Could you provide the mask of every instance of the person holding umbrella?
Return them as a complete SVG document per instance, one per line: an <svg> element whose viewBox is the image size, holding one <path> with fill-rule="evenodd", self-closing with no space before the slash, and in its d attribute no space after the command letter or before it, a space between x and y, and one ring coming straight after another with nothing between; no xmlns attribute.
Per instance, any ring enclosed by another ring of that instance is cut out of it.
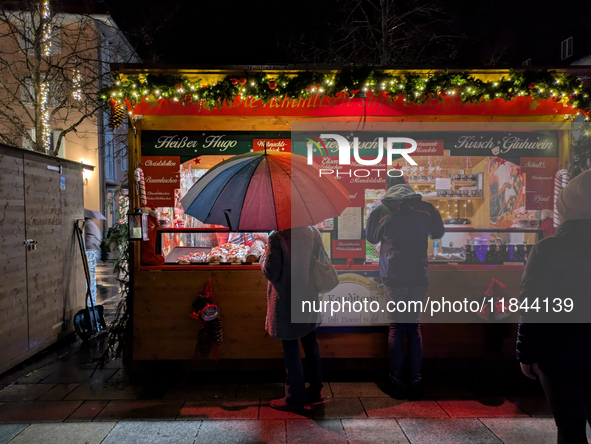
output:
<svg viewBox="0 0 591 444"><path fill-rule="evenodd" d="M92 250L97 251L100 256L101 249L102 234L100 229L93 219L106 220L105 216L103 216L100 212L92 210L84 209L85 229L85 240L86 250Z"/></svg>
<svg viewBox="0 0 591 444"><path fill-rule="evenodd" d="M283 341L287 377L285 397L271 402L273 408L281 410L298 410L308 403L317 403L323 401L319 351L315 331L321 320L321 313L302 313L297 301L318 301L318 291L312 277L312 261L326 254L319 231L313 226L327 219L338 216L350 205L349 193L333 176L319 175L319 165L309 165L304 156L287 153L265 151L238 155L217 165L198 180L181 200L185 212L204 223L219 224L244 232L274 231L269 237L261 262L262 271L269 281L268 285L266 329L270 335ZM303 368L299 352L299 342L303 343L310 385L306 394ZM292 323L292 314L297 314L298 322ZM262 235L259 240L266 242Z"/></svg>
<svg viewBox="0 0 591 444"><path fill-rule="evenodd" d="M326 254L320 234L316 227L308 226L276 231L271 234L261 260L261 269L268 280L266 330L272 338L282 339L286 372L285 397L271 402L270 406L278 410L297 410L308 404L318 403L324 401L320 357L315 331L322 320L321 313L308 313L308 323L292 323L292 309L297 310L297 301L318 299L318 291L310 271L315 258ZM301 361L298 341L302 343L306 359L306 372L310 385L306 394L304 369Z"/></svg>
<svg viewBox="0 0 591 444"><path fill-rule="evenodd" d="M91 283L90 283L93 302L96 306L97 285L96 280L96 268L98 261L101 256L101 252L102 234L100 229L93 219L106 220L105 216L97 211L84 209L84 215L85 223L84 227L86 255L88 260Z"/></svg>

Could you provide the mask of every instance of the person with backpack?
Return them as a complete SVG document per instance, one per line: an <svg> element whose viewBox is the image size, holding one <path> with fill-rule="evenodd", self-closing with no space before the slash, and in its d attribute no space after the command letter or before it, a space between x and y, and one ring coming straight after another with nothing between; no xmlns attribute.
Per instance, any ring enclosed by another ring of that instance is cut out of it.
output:
<svg viewBox="0 0 591 444"><path fill-rule="evenodd" d="M366 240L373 244L381 243L380 252L380 276L384 286L388 302L411 301L423 301L428 288L428 261L427 256L428 238L439 239L444 235L445 231L441 216L432 204L423 200L408 184L403 176L395 177L388 176L386 183L387 190L381 204L370 214L366 227ZM385 390L394 398L402 398L403 392L402 372L404 359L403 350L403 335L407 337L411 375L410 386L410 394L412 398L420 398L422 391L422 340L419 321L420 312L397 313L390 311L388 344L389 350L389 379Z"/></svg>

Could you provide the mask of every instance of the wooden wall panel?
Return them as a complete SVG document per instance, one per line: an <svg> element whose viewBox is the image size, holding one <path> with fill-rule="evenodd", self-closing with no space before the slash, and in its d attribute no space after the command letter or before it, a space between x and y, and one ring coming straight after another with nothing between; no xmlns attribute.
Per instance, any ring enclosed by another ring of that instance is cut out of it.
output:
<svg viewBox="0 0 591 444"><path fill-rule="evenodd" d="M65 189L60 191L61 199L62 239L61 250L62 264L61 277L64 294L62 312L64 319L64 323L58 331L67 331L73 329L73 318L77 311L85 306L86 286L80 250L75 236L74 225L77 220L84 218L83 182L80 167L69 164L62 164L62 171L61 175L65 181Z"/></svg>
<svg viewBox="0 0 591 444"><path fill-rule="evenodd" d="M188 316L193 301L211 276L215 302L220 308L224 323L225 339L219 350L219 359L263 359L282 358L281 342L271 338L263 331L266 312L266 281L260 272L249 270L223 271L196 271L140 271L135 275L134 318L134 359L140 360L177 359L191 359L194 355L199 323ZM500 334L501 353L508 358L514 354L516 323L504 326L492 325L483 321L474 314L465 316L465 323L422 324L425 357L444 358L484 357L492 353L491 342ZM450 300L481 300L493 276L507 285L506 297L517 297L522 270L518 267L514 270L490 270L469 271L435 270L431 271L429 297ZM326 358L383 358L387 356L387 334L383 332L368 333L319 333L318 337L322 356ZM511 320L518 320L515 314Z"/></svg>
<svg viewBox="0 0 591 444"><path fill-rule="evenodd" d="M62 321L64 290L62 279L63 260L62 247L62 226L61 199L59 182L60 172L47 169L48 165L59 167L58 161L51 159L40 159L32 155L24 154L24 170L26 238L38 241L37 250L27 252L29 323L29 347L33 348L49 340L60 332L60 328L52 328Z"/></svg>
<svg viewBox="0 0 591 444"><path fill-rule="evenodd" d="M2 356L2 361L8 361L27 351L28 347L27 298L26 266L26 248L23 243L25 238L23 177L23 165L22 156L13 154L7 151L0 151L0 349Z"/></svg>
<svg viewBox="0 0 591 444"><path fill-rule="evenodd" d="M224 323L224 342L219 351L220 358L282 358L282 350L280 341L270 338L263 329L266 315L266 280L259 271L237 270L236 271L138 272L135 278L134 317L134 358L142 360L149 359L191 359L194 355L199 326L199 322L189 317L192 304L211 276L215 303L220 307Z"/></svg>
<svg viewBox="0 0 591 444"><path fill-rule="evenodd" d="M43 349L63 335L73 331L72 317L84 303L85 284L80 255L73 234L74 219L83 218L83 197L81 168L79 164L65 160L53 158L12 147L0 146L0 374ZM39 242L36 250L27 250L24 244L25 239L33 239ZM66 189L60 190L60 176L66 179ZM48 164L56 169L47 169Z"/></svg>

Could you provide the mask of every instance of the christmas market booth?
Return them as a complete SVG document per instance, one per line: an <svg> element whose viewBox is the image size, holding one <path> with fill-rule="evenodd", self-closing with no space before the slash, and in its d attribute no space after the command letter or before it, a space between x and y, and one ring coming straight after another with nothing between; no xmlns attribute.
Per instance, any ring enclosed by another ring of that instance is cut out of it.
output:
<svg viewBox="0 0 591 444"><path fill-rule="evenodd" d="M192 186L213 167L238 155L262 151L306 154L310 144L299 145L292 137L294 128L315 128L327 123L372 130L386 124L407 124L395 131L417 141L412 163L399 156L388 166L385 156L380 165L401 170L417 193L440 210L447 231L441 240L429 239L429 298L452 301L482 301L478 309L463 313L452 322L436 314L423 326L424 354L427 358L473 358L496 352L512 358L518 313L509 309L510 299L519 297L519 285L529 251L538 240L555 232L554 199L574 169L586 169L587 121L591 107L591 94L580 78L589 71L569 69L532 71L488 70L313 70L270 67L238 67L214 69L167 69L136 65L113 65L116 84L102 92L112 109L112 125L130 119L129 151L131 211L137 207L137 225L132 226L144 240L131 243L131 296L134 360L191 360L200 354L220 359L199 361L204 369L249 359L264 366L265 360L283 358L281 343L264 333L267 283L258 262L269 226L262 221L259 230L242 231L222 209L199 208L197 218L188 214L182 202ZM339 275L339 285L323 298L385 300L379 273L379 246L366 242L364 228L368 217L384 197L386 176L364 177L346 170L354 164L338 166L339 152L311 137L313 162L333 174L349 193L350 204L341 214L317 224L327 251ZM317 335L323 358L348 359L387 357L387 313L364 314L341 312L325 317ZM503 334L492 342L489 338L500 322L504 324ZM363 153L369 160L378 157L375 145ZM228 191L228 198L241 192L238 186Z"/></svg>

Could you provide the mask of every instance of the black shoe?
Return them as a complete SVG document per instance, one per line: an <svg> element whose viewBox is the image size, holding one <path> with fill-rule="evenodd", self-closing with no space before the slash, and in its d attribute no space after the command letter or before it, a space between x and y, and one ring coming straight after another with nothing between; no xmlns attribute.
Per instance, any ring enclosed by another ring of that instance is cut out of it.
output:
<svg viewBox="0 0 591 444"><path fill-rule="evenodd" d="M405 399L404 392L404 386L400 383L395 383L391 381L388 381L385 386L384 390L383 391L391 397L395 399Z"/></svg>
<svg viewBox="0 0 591 444"><path fill-rule="evenodd" d="M424 395L423 390L422 384L420 381L418 382L411 383L409 394L409 399L412 400L417 400L422 399Z"/></svg>
<svg viewBox="0 0 591 444"><path fill-rule="evenodd" d="M319 404L324 402L325 401L325 397L322 393L322 389L318 390L319 389L311 389L309 386L306 390L307 394L307 401L309 405Z"/></svg>

